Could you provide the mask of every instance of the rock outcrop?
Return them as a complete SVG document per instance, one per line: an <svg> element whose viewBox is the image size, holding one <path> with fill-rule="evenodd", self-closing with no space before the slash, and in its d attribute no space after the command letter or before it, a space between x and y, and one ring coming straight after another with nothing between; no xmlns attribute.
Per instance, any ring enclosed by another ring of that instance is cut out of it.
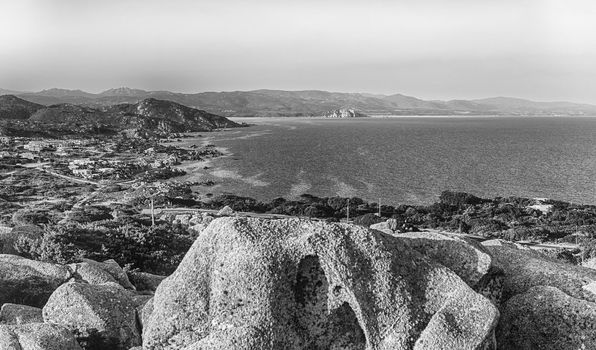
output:
<svg viewBox="0 0 596 350"><path fill-rule="evenodd" d="M137 306L137 314L141 329L144 329L148 323L150 317L153 311L153 298L152 298L148 300L142 305Z"/></svg>
<svg viewBox="0 0 596 350"><path fill-rule="evenodd" d="M149 291L154 292L162 281L167 277L165 276L157 275L143 272L135 271L129 271L127 274L130 281L135 287L139 291Z"/></svg>
<svg viewBox="0 0 596 350"><path fill-rule="evenodd" d="M369 116L363 113L361 113L353 109L349 108L341 108L343 109L338 109L330 111L324 114L325 119L326 118L356 118L369 117Z"/></svg>
<svg viewBox="0 0 596 350"><path fill-rule="evenodd" d="M76 280L83 281L90 284L101 284L111 282L117 283L116 279L109 273L103 269L99 267L99 263L81 262L83 263L75 263L67 265L72 269L73 276Z"/></svg>
<svg viewBox="0 0 596 350"><path fill-rule="evenodd" d="M402 242L412 249L433 260L440 263L453 271L472 288L489 299L496 305L500 304L504 275L503 270L493 264L493 260L484 247L477 243L452 236L429 232L406 232L394 235L400 238Z"/></svg>
<svg viewBox="0 0 596 350"><path fill-rule="evenodd" d="M114 282L98 285L91 285L86 283L70 282L63 285L54 292L43 309L44 322L58 324L64 326L73 332L81 343L88 344L96 348L115 349L127 349L141 344L140 332L137 325L135 305L130 293Z"/></svg>
<svg viewBox="0 0 596 350"><path fill-rule="evenodd" d="M230 217L215 220L200 235L176 271L158 287L153 302L153 310L145 328L143 339L144 349L391 349L482 349L491 347L499 311L487 299L475 292L452 271L409 248L404 239L356 226L293 219L275 220Z"/></svg>
<svg viewBox="0 0 596 350"><path fill-rule="evenodd" d="M17 325L31 323L43 323L42 309L35 307L25 305L21 305L15 304L7 303L1 306L0 313L0 324L4 324Z"/></svg>
<svg viewBox="0 0 596 350"><path fill-rule="evenodd" d="M499 350L560 349L596 349L596 304L572 297L563 292L559 288L544 286L536 286L521 294L516 295L509 300L503 309L498 331Z"/></svg>
<svg viewBox="0 0 596 350"><path fill-rule="evenodd" d="M7 303L21 304L39 307L43 306L54 291L61 285L72 277L70 270L66 266L55 264L36 261L13 255L0 254L0 305Z"/></svg>
<svg viewBox="0 0 596 350"><path fill-rule="evenodd" d="M502 314L497 333L497 341L500 349L589 349L596 348L596 275L596 271L553 260L538 252L501 240L484 241L482 244L493 257L496 263L505 273L503 285L503 303L500 309Z"/></svg>
<svg viewBox="0 0 596 350"><path fill-rule="evenodd" d="M93 260L87 259L82 259L82 261L100 269L111 275L120 285L127 289L135 289L135 287L129 280L127 274L114 259L110 259L103 262L97 262Z"/></svg>
<svg viewBox="0 0 596 350"><path fill-rule="evenodd" d="M82 350L72 334L66 329L58 325L41 323L29 323L29 324L14 326L0 325L0 349L5 350Z"/></svg>
<svg viewBox="0 0 596 350"><path fill-rule="evenodd" d="M592 302L596 302L596 270L580 267L551 259L537 251L522 247L513 243L500 240L489 240L481 243L493 258L496 266L503 270L506 276L503 283L503 299L506 300L514 296L525 292L534 286L549 286L557 288L570 296Z"/></svg>

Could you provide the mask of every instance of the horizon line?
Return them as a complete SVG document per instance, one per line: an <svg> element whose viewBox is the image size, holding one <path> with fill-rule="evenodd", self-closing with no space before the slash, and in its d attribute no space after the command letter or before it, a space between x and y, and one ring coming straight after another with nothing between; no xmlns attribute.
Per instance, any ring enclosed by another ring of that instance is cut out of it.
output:
<svg viewBox="0 0 596 350"><path fill-rule="evenodd" d="M136 90L142 91L148 93L157 93L162 92L186 95L192 95L206 93L223 93L246 92L271 91L292 92L321 92L339 94L348 94L371 95L389 97L398 95L429 102L475 101L480 101L488 99L501 98L522 100L530 102L541 103L569 103L596 106L596 102L579 102L567 100L536 100L524 97L497 95L471 99L463 98L439 99L427 99L407 94L399 93L400 92L389 94L384 93L360 92L334 91L315 89L307 89L287 90L281 89L263 88L247 90L210 90L191 92L183 92L167 90L148 90L140 88L133 88L125 86L110 88L96 92L91 92L81 89L77 89L54 87L46 88L36 91L13 90L2 87L0 89L9 93L1 95L28 94L37 94L46 91L59 90L75 92L77 91L93 95L99 95L108 91L121 89Z"/></svg>

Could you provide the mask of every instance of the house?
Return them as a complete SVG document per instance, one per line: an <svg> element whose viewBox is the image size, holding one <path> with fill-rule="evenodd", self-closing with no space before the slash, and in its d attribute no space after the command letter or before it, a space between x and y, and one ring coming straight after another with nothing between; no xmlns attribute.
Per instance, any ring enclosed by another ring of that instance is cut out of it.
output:
<svg viewBox="0 0 596 350"><path fill-rule="evenodd" d="M91 169L72 169L72 171L73 175L78 176L85 178L90 178L95 177L95 175Z"/></svg>
<svg viewBox="0 0 596 350"><path fill-rule="evenodd" d="M61 145L60 146L59 145L54 153L54 154L58 156L68 156L73 151L72 147Z"/></svg>
<svg viewBox="0 0 596 350"><path fill-rule="evenodd" d="M24 152L19 154L20 158L29 159L34 160L39 158L39 155L31 152Z"/></svg>
<svg viewBox="0 0 596 350"><path fill-rule="evenodd" d="M111 174L115 172L115 168L107 167L103 167L105 168L101 168L97 169L98 172L102 174Z"/></svg>
<svg viewBox="0 0 596 350"><path fill-rule="evenodd" d="M75 159L70 162L68 166L71 169L76 169L81 167L85 167L93 165L97 164L96 163L96 161L89 159Z"/></svg>
<svg viewBox="0 0 596 350"><path fill-rule="evenodd" d="M24 149L26 149L32 152L40 152L46 150L50 148L50 144L44 141L30 141L28 144L24 145Z"/></svg>

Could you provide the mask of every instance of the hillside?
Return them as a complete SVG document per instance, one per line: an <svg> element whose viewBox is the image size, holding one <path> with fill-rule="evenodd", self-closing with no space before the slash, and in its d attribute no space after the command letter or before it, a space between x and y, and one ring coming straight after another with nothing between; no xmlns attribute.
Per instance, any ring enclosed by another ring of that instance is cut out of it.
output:
<svg viewBox="0 0 596 350"><path fill-rule="evenodd" d="M167 132L185 132L208 131L220 128L237 127L240 125L226 118L200 110L169 101L159 100L153 98L149 98L135 104L121 104L105 108L102 110L113 123L117 123L123 128L142 128Z"/></svg>
<svg viewBox="0 0 596 350"><path fill-rule="evenodd" d="M18 97L39 104L48 105L67 103L97 107L111 106L118 104L135 104L147 98L172 101L187 106L206 111L213 114L227 116L255 116L266 117L289 116L313 116L322 115L328 111L350 106L369 115L467 115L471 114L482 115L508 114L519 115L596 115L596 106L566 102L539 102L505 97L471 100L452 100L448 101L426 100L400 94L386 95L359 93L340 93L315 90L294 91L266 90L190 93L177 93L166 91L148 91L123 87L108 90L95 94L77 90L51 89L35 92L18 93Z"/></svg>
<svg viewBox="0 0 596 350"><path fill-rule="evenodd" d="M21 99L13 95L4 95L0 97L0 119L27 119L34 113L38 110L44 107L44 106Z"/></svg>
<svg viewBox="0 0 596 350"><path fill-rule="evenodd" d="M29 118L21 118L17 121L5 121L1 126L2 134L13 135L41 135L54 136L70 134L111 134L126 130L130 130L134 134L140 135L157 134L162 136L175 133L209 131L220 128L228 128L241 126L226 118L182 105L174 102L149 98L134 104L122 104L105 107L92 107L69 104L57 104L46 107L32 104L39 107ZM15 103L0 103L0 110L4 106L10 106Z"/></svg>

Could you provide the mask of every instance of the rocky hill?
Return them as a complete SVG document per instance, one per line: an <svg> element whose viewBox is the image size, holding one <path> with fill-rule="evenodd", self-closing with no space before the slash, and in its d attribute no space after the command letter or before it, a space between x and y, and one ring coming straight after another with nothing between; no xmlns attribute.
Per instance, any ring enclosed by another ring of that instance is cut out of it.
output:
<svg viewBox="0 0 596 350"><path fill-rule="evenodd" d="M18 93L18 97L37 103L47 105L62 103L80 104L91 106L106 106L125 103L135 104L147 98L152 98L171 101L219 115L229 116L320 116L328 111L350 106L367 114L430 115L461 115L476 114L480 115L501 114L530 115L596 115L596 106L565 102L537 102L520 99L501 97L473 100L455 100L447 101L425 100L400 94L386 95L359 93L339 93L315 90L297 91L267 90L190 93L177 93L166 91L148 91L123 87L104 91L98 94L88 93L78 90L51 89L38 92L26 92Z"/></svg>
<svg viewBox="0 0 596 350"><path fill-rule="evenodd" d="M53 134L86 133L114 133L124 130L130 130L137 134L155 134L164 135L175 133L209 131L220 128L236 127L241 126L226 118L182 105L174 102L149 98L134 104L123 104L99 108L69 104L58 104L45 107L24 101L37 108L28 118L21 118L18 123L5 123L0 126L5 134L18 135L20 130L28 135L33 135L47 133L49 137ZM27 116L25 111L14 114ZM5 104L0 103L0 109ZM6 104L10 106L14 104Z"/></svg>
<svg viewBox="0 0 596 350"><path fill-rule="evenodd" d="M14 255L0 254L0 344L13 344L7 349L123 349L171 350L244 349L426 349L596 349L596 333L593 326L596 313L596 271L549 258L539 252L499 240L478 242L431 232L396 232L388 227L378 230L360 226L299 219L266 219L225 217L209 220L174 273L167 278L136 271L125 271L113 260L98 262L86 259L67 265L36 261Z"/></svg>
<svg viewBox="0 0 596 350"><path fill-rule="evenodd" d="M0 119L27 119L34 113L38 110L44 108L44 106L24 100L13 95L4 95L0 97Z"/></svg>
<svg viewBox="0 0 596 350"><path fill-rule="evenodd" d="M98 123L104 121L106 117L105 113L97 109L81 106L69 104L59 104L53 105L38 110L28 119L31 121L40 122L50 124L68 123L73 124Z"/></svg>
<svg viewBox="0 0 596 350"><path fill-rule="evenodd" d="M359 112L353 109L341 108L343 109L338 109L325 113L324 116L326 118L355 118L370 117L367 115Z"/></svg>
<svg viewBox="0 0 596 350"><path fill-rule="evenodd" d="M133 116L135 120L133 123L131 118L121 123L126 126L132 126L136 124L143 124L147 127L153 127L164 128L164 131L178 132L201 131L207 131L219 128L237 127L240 125L226 118L193 108L188 107L171 101L159 100L153 98L149 98L135 104L123 104L103 109L108 115L115 116Z"/></svg>

